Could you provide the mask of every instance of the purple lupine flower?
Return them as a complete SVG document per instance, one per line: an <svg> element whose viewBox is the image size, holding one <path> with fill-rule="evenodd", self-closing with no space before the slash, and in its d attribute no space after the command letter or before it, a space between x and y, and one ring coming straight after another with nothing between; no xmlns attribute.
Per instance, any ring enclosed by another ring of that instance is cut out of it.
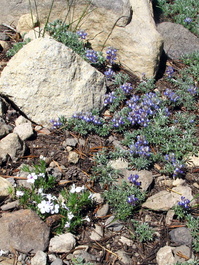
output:
<svg viewBox="0 0 199 265"><path fill-rule="evenodd" d="M87 34L84 30L80 30L76 32L78 36L82 39L86 39L87 35Z"/></svg>
<svg viewBox="0 0 199 265"><path fill-rule="evenodd" d="M189 24L190 23L193 21L190 17L188 17L184 19L184 22Z"/></svg>
<svg viewBox="0 0 199 265"><path fill-rule="evenodd" d="M135 174L136 175L131 174L128 178L128 180L132 183L137 186L140 186L141 184L142 183L137 181L139 177L139 175Z"/></svg>
<svg viewBox="0 0 199 265"><path fill-rule="evenodd" d="M130 195L129 197L128 195L127 202L133 206L135 206L138 200L139 199L134 196L136 195Z"/></svg>
<svg viewBox="0 0 199 265"><path fill-rule="evenodd" d="M166 69L166 76L167 74L168 78L171 78L173 76L174 72L174 68L172 66L168 66Z"/></svg>
<svg viewBox="0 0 199 265"><path fill-rule="evenodd" d="M85 54L88 60L92 63L96 63L98 60L98 56L96 51L92 50L86 50L86 54Z"/></svg>
<svg viewBox="0 0 199 265"><path fill-rule="evenodd" d="M136 144L131 145L130 148L130 153L136 155L144 157L147 157L151 155L150 148L148 145L148 143L145 139L145 137L141 135L140 137L138 134L137 138L137 142L134 143Z"/></svg>
<svg viewBox="0 0 199 265"><path fill-rule="evenodd" d="M55 129L60 128L63 124L60 119L59 117L57 120L52 119L52 120L49 121L52 123L53 129Z"/></svg>
<svg viewBox="0 0 199 265"><path fill-rule="evenodd" d="M183 195L181 198L181 200L182 201L178 202L178 205L184 208L184 209L188 209L190 207L189 203L190 205L190 200L185 198Z"/></svg>
<svg viewBox="0 0 199 265"><path fill-rule="evenodd" d="M125 93L129 93L133 88L131 84L132 83L126 83L120 86L120 87Z"/></svg>
<svg viewBox="0 0 199 265"><path fill-rule="evenodd" d="M110 47L109 47L106 52L107 55L106 58L111 65L113 64L116 59L116 57L117 49Z"/></svg>
<svg viewBox="0 0 199 265"><path fill-rule="evenodd" d="M178 101L180 97L178 95L177 96L175 92L174 92L170 89L166 89L164 93L163 93L170 101L174 102Z"/></svg>
<svg viewBox="0 0 199 265"><path fill-rule="evenodd" d="M113 127L119 127L124 124L124 122L123 117L117 116L118 117L114 117L111 121L113 125Z"/></svg>
<svg viewBox="0 0 199 265"><path fill-rule="evenodd" d="M104 104L105 105L107 105L113 103L114 99L116 99L115 92L111 92L111 93L105 95Z"/></svg>
<svg viewBox="0 0 199 265"><path fill-rule="evenodd" d="M193 86L191 86L186 90L193 96L195 96L198 92L198 88Z"/></svg>
<svg viewBox="0 0 199 265"><path fill-rule="evenodd" d="M115 72L110 68L104 72L104 76L105 75L107 79L112 79L115 74Z"/></svg>

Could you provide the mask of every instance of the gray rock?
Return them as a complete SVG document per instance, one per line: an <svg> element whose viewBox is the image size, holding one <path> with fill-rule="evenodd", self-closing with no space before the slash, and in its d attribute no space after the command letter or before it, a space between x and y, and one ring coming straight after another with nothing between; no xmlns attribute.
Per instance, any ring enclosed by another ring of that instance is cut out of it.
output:
<svg viewBox="0 0 199 265"><path fill-rule="evenodd" d="M123 264L128 265L132 265L133 263L132 259L130 258L126 252L122 250L119 250L115 253L118 255L118 259L121 261L122 261Z"/></svg>
<svg viewBox="0 0 199 265"><path fill-rule="evenodd" d="M173 252L175 259L175 263L179 262L183 263L187 261L186 259L178 255L178 253L183 253L183 256L186 257L193 259L194 259L194 255L190 248L185 245L180 245L182 246L176 247L175 248L173 251Z"/></svg>
<svg viewBox="0 0 199 265"><path fill-rule="evenodd" d="M178 227L180 228L176 228L169 232L170 238L171 236L171 241L178 245L186 245L190 247L192 244L192 243L193 238L192 237L189 229L185 227Z"/></svg>
<svg viewBox="0 0 199 265"><path fill-rule="evenodd" d="M128 178L131 174L134 175L136 174L140 176L139 177L138 181L141 182L141 186L142 190L146 191L149 188L153 181L153 177L152 172L146 170L136 171L124 170L126 171L123 171L124 176L124 180L127 182L129 182Z"/></svg>
<svg viewBox="0 0 199 265"><path fill-rule="evenodd" d="M20 124L15 127L13 132L17 134L20 138L20 139L24 141L25 140L26 140L32 136L34 135L33 129L31 123L24 123Z"/></svg>
<svg viewBox="0 0 199 265"><path fill-rule="evenodd" d="M99 217L106 216L109 210L109 206L107 202L106 204L105 204L100 208L97 210L96 217Z"/></svg>
<svg viewBox="0 0 199 265"><path fill-rule="evenodd" d="M68 162L71 163L76 164L77 163L79 159L79 155L74 151L70 151L68 155Z"/></svg>
<svg viewBox="0 0 199 265"><path fill-rule="evenodd" d="M103 231L102 226L96 224L95 227L95 229L91 232L90 239L96 241L102 240L101 239L103 236Z"/></svg>
<svg viewBox="0 0 199 265"><path fill-rule="evenodd" d="M1 206L1 210L4 211L10 210L15 208L19 206L19 200L14 200L16 201L9 202Z"/></svg>
<svg viewBox="0 0 199 265"><path fill-rule="evenodd" d="M63 265L63 263L62 259L58 258L57 258L50 264L53 265Z"/></svg>
<svg viewBox="0 0 199 265"><path fill-rule="evenodd" d="M98 71L74 52L63 44L52 39L46 38L40 38L32 41L26 45L15 55L11 59L1 73L0 84L0 92L11 99L28 118L36 123L44 125L51 126L49 119L56 119L61 116L70 117L77 112L88 111L94 108L102 108L104 97L106 90L104 75Z"/></svg>
<svg viewBox="0 0 199 265"><path fill-rule="evenodd" d="M181 194L183 194L183 196L191 201L192 201L191 204L194 203L194 202L192 194L192 190L190 187L186 186L180 186L174 187L172 189L173 192L168 192L170 191L163 190L147 198L146 202L141 205L145 208L148 208L157 211L167 211L169 210L180 201L181 201Z"/></svg>
<svg viewBox="0 0 199 265"><path fill-rule="evenodd" d="M50 229L39 217L36 213L30 210L21 210L10 213L4 213L0 219L0 235L1 233L0 242L0 249L12 251L16 249L20 252L26 252L24 253L30 252L35 253L39 250L44 251L47 247L49 240Z"/></svg>
<svg viewBox="0 0 199 265"><path fill-rule="evenodd" d="M25 143L19 139L18 135L14 133L10 133L0 141L0 156L3 160L4 161L6 160L6 156L8 155L14 160L19 156L23 156L25 152L26 146L25 148Z"/></svg>
<svg viewBox="0 0 199 265"><path fill-rule="evenodd" d="M49 245L49 250L50 252L61 253L68 252L75 247L76 241L76 240L73 234L69 233L65 233L65 234L58 235L51 238Z"/></svg>
<svg viewBox="0 0 199 265"><path fill-rule="evenodd" d="M185 54L188 54L199 50L199 38L198 38L192 33L187 29L182 26L182 25L169 22L164 22L157 25L157 29L160 34L161 34L164 40L164 49L166 54L172 59L176 59L181 57Z"/></svg>
<svg viewBox="0 0 199 265"><path fill-rule="evenodd" d="M156 256L156 260L158 265L173 265L175 263L175 259L173 253L173 251L174 247L167 246L163 246L165 247L160 248L157 253Z"/></svg>
<svg viewBox="0 0 199 265"><path fill-rule="evenodd" d="M47 259L47 254L42 251L37 251L35 255L31 260L31 265L46 265Z"/></svg>

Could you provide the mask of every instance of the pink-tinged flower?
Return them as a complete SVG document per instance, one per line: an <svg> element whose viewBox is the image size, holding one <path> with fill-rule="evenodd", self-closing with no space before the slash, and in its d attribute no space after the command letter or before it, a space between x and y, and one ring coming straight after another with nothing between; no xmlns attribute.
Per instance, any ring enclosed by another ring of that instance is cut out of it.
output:
<svg viewBox="0 0 199 265"><path fill-rule="evenodd" d="M27 182L28 182L33 184L38 177L35 173L30 173L27 177Z"/></svg>

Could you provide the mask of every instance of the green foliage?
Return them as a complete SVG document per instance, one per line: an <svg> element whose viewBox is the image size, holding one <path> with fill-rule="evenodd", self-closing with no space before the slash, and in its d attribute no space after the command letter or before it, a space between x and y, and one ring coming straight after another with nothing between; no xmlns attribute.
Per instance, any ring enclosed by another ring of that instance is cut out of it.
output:
<svg viewBox="0 0 199 265"><path fill-rule="evenodd" d="M163 12L164 17L169 19L176 23L181 24L192 32L198 36L199 34L199 18L198 14L199 6L199 2L194 0L177 0L170 2L172 1L164 0L156 0L154 1L156 5L156 6L160 8ZM190 18L192 22L186 22L186 18Z"/></svg>
<svg viewBox="0 0 199 265"><path fill-rule="evenodd" d="M125 83L129 81L129 76L126 74L121 73L117 73L114 77L114 84L119 86L124 84Z"/></svg>
<svg viewBox="0 0 199 265"><path fill-rule="evenodd" d="M135 229L135 233L134 236L138 241L143 242L152 241L154 236L154 230L148 225L150 224L143 222L145 223L140 223L140 222L135 220L131 220Z"/></svg>
<svg viewBox="0 0 199 265"><path fill-rule="evenodd" d="M110 184L114 182L120 177L119 171L111 167L108 163L111 160L109 159L114 159L113 154L113 152L107 152L107 150L103 149L105 150L100 151L96 154L94 158L95 166L92 167L92 173L91 178L96 181L97 181L103 185L106 184Z"/></svg>
<svg viewBox="0 0 199 265"><path fill-rule="evenodd" d="M25 45L31 41L29 38L25 40L22 42L18 42L14 44L12 48L7 51L6 56L11 57L12 57Z"/></svg>
<svg viewBox="0 0 199 265"><path fill-rule="evenodd" d="M84 57L85 53L85 43L80 39L76 33L69 30L69 25L66 24L60 20L55 20L54 22L50 23L46 26L46 31L49 32L50 36L52 36L57 41L62 43L73 50L78 54L83 57Z"/></svg>
<svg viewBox="0 0 199 265"><path fill-rule="evenodd" d="M127 183L128 182L123 181L121 185L115 185L111 186L109 190L104 192L104 195L106 199L110 205L113 209L113 211L116 217L117 218L121 220L125 220L133 214L133 211L135 211L145 199L145 192L143 191L138 187ZM130 196L133 195L138 199L137 203L134 204L136 205L129 204L127 201L128 197Z"/></svg>
<svg viewBox="0 0 199 265"><path fill-rule="evenodd" d="M140 82L136 88L135 92L136 91L138 93L147 93L153 91L154 91L155 87L155 79L149 79L143 78L141 82Z"/></svg>
<svg viewBox="0 0 199 265"><path fill-rule="evenodd" d="M199 250L199 217L194 217L190 214L189 213L186 217L186 224L189 229L190 229L192 237L193 237L193 248L198 254Z"/></svg>

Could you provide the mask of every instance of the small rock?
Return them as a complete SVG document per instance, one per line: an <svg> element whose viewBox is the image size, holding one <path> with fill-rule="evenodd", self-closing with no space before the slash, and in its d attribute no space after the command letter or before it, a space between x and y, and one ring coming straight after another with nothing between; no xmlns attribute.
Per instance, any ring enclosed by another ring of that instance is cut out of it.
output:
<svg viewBox="0 0 199 265"><path fill-rule="evenodd" d="M26 253L29 252L35 253L39 250L44 251L47 247L49 240L50 229L39 217L36 213L28 209L26 210L22 210L16 211L9 213L4 213L0 219L0 235L1 233L0 242L0 249L12 251L16 249L20 252Z"/></svg>
<svg viewBox="0 0 199 265"><path fill-rule="evenodd" d="M193 238L192 237L189 229L185 227L178 227L180 228L176 228L169 232L170 238L171 236L171 241L178 245L186 245L190 247L192 243Z"/></svg>
<svg viewBox="0 0 199 265"><path fill-rule="evenodd" d="M103 236L103 231L102 227L96 224L95 227L95 229L91 232L90 239L96 241L102 240L101 239Z"/></svg>
<svg viewBox="0 0 199 265"><path fill-rule="evenodd" d="M128 246L133 246L134 244L133 240L131 240L123 236L120 236L122 237L118 240L123 244L126 244Z"/></svg>
<svg viewBox="0 0 199 265"><path fill-rule="evenodd" d="M22 35L23 35L31 30L37 25L38 21L36 16L31 14L25 14L21 16L18 21L16 28L17 28L17 32L18 32Z"/></svg>
<svg viewBox="0 0 199 265"><path fill-rule="evenodd" d="M50 264L53 265L63 265L63 263L62 259L58 258L57 258Z"/></svg>
<svg viewBox="0 0 199 265"><path fill-rule="evenodd" d="M181 185L185 183L185 180L177 178L177 179L174 180L172 184L174 185L172 186L177 186Z"/></svg>
<svg viewBox="0 0 199 265"><path fill-rule="evenodd" d="M97 210L96 217L100 217L108 215L107 214L109 209L109 205L108 204L104 204L102 207Z"/></svg>
<svg viewBox="0 0 199 265"><path fill-rule="evenodd" d="M176 247L175 248L173 251L173 252L175 259L175 263L179 262L182 263L186 262L188 260L185 257L189 258L194 259L194 257L193 253L190 248L185 245L180 245L182 246ZM183 259L183 257L178 255L178 253L182 253L184 257Z"/></svg>
<svg viewBox="0 0 199 265"><path fill-rule="evenodd" d="M92 199L97 203L100 204L104 202L104 199L100 193L95 193L92 195Z"/></svg>
<svg viewBox="0 0 199 265"><path fill-rule="evenodd" d="M70 151L68 157L68 162L71 163L76 164L77 163L79 159L79 155L75 152L74 151Z"/></svg>
<svg viewBox="0 0 199 265"><path fill-rule="evenodd" d="M156 255L156 260L158 264L159 265L173 265L175 263L175 259L173 253L173 251L174 247L166 246L161 248L160 248Z"/></svg>
<svg viewBox="0 0 199 265"><path fill-rule="evenodd" d="M17 134L20 138L20 139L24 141L25 140L26 140L32 136L34 135L33 129L31 124L29 123L23 123L21 124L20 124L15 127L13 132Z"/></svg>
<svg viewBox="0 0 199 265"><path fill-rule="evenodd" d="M0 201L3 201L6 197L11 195L14 191L14 189L10 182L7 180L1 177L0 178Z"/></svg>
<svg viewBox="0 0 199 265"><path fill-rule="evenodd" d="M128 265L132 265L133 264L132 260L125 251L121 250L119 250L115 253L117 254L120 261L122 261L123 264Z"/></svg>
<svg viewBox="0 0 199 265"><path fill-rule="evenodd" d="M0 156L3 160L6 158L7 154L14 160L15 159L19 156L23 156L25 152L25 143L22 141L21 140L16 133L10 133L0 141Z"/></svg>
<svg viewBox="0 0 199 265"><path fill-rule="evenodd" d="M66 234L63 234L55 236L50 240L49 249L50 252L61 253L68 252L75 247L76 241L73 234L69 233L64 233Z"/></svg>
<svg viewBox="0 0 199 265"><path fill-rule="evenodd" d="M175 211L173 210L169 210L166 215L165 221L166 225L170 225L172 222L173 218L175 214Z"/></svg>
<svg viewBox="0 0 199 265"><path fill-rule="evenodd" d="M151 184L153 180L152 172L145 170L138 171L134 171L126 170L124 173L124 178L126 182L129 182L128 178L131 174L134 175L136 174L140 176L139 177L138 181L141 182L141 186L142 190L146 191L149 187Z"/></svg>
<svg viewBox="0 0 199 265"><path fill-rule="evenodd" d="M16 201L10 202L1 206L1 210L4 211L10 210L15 208L19 206L19 200L14 200Z"/></svg>
<svg viewBox="0 0 199 265"><path fill-rule="evenodd" d="M170 209L180 201L181 201L181 197L182 195L187 199L192 200L191 204L195 203L193 199L192 192L191 188L187 186L180 186L182 185L175 187L172 190L172 192L166 191L164 190L157 193L147 199L145 203L142 204L143 207L158 211L167 211Z"/></svg>
<svg viewBox="0 0 199 265"><path fill-rule="evenodd" d="M35 255L31 260L31 265L46 265L47 259L47 254L42 251L37 251Z"/></svg>
<svg viewBox="0 0 199 265"><path fill-rule="evenodd" d="M63 146L70 146L75 147L77 145L78 141L76 138L68 138L63 142Z"/></svg>
<svg viewBox="0 0 199 265"><path fill-rule="evenodd" d="M128 162L120 158L116 160L112 160L108 162L108 165L112 167L114 169L119 169L117 170L122 169L127 169L128 167Z"/></svg>
<svg viewBox="0 0 199 265"><path fill-rule="evenodd" d="M120 222L119 220L115 219L115 216L111 216L106 220L105 225L106 227L113 230L114 231L118 231L122 230L123 226Z"/></svg>
<svg viewBox="0 0 199 265"><path fill-rule="evenodd" d="M15 120L15 124L16 126L26 123L30 123L31 125L31 122L23 116L21 115Z"/></svg>

